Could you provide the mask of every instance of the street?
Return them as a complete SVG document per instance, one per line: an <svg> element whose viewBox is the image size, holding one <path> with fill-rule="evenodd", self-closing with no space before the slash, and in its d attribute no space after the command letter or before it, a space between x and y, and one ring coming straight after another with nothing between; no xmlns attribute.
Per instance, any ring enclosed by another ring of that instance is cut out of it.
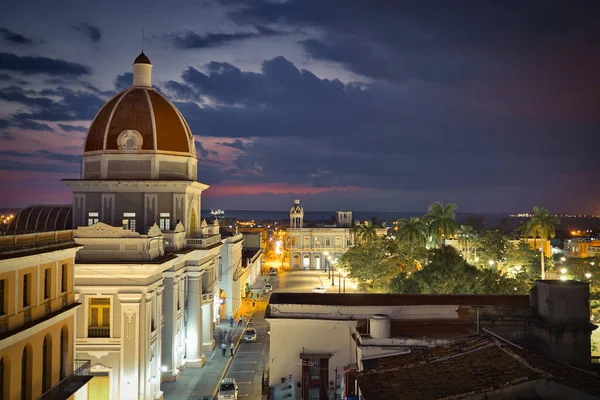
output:
<svg viewBox="0 0 600 400"><path fill-rule="evenodd" d="M253 343L241 343L231 363L226 377L236 379L239 387L239 398L250 400L262 400L262 389L263 373L268 366L269 346L269 338L267 322L264 318L266 307L269 300L270 294L263 294L257 302L257 310L252 319L252 326L257 330L257 341ZM266 280L273 285L273 292L311 292L316 287L324 287L328 293L338 293L338 275L334 277L336 286L331 287L331 281L325 271L303 271L285 272L276 276L262 276L258 279ZM351 291L349 282L346 282L346 293Z"/></svg>

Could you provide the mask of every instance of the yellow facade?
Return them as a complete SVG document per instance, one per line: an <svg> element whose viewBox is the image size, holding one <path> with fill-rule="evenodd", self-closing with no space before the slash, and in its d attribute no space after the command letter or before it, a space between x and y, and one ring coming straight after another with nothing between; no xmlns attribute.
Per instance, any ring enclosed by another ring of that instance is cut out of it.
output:
<svg viewBox="0 0 600 400"><path fill-rule="evenodd" d="M63 246L59 250L47 249L43 251L27 251L21 254L13 248L8 255L0 250L0 304L0 379L1 386L0 400L20 400L23 392L26 399L37 399L73 372L75 313L77 305L74 300L73 281L73 267L77 246Z"/></svg>

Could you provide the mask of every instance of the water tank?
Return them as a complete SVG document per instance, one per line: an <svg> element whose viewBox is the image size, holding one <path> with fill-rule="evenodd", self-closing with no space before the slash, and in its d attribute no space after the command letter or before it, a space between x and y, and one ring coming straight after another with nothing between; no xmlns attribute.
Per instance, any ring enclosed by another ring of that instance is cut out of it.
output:
<svg viewBox="0 0 600 400"><path fill-rule="evenodd" d="M390 338L390 326L391 320L387 315L381 314L374 314L370 319L370 336L377 339Z"/></svg>

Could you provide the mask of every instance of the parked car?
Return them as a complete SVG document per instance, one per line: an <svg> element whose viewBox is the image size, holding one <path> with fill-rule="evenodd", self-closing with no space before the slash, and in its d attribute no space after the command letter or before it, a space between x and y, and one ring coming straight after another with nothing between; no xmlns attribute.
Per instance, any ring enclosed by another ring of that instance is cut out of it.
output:
<svg viewBox="0 0 600 400"><path fill-rule="evenodd" d="M243 342L256 342L257 338L257 333L255 329L253 328L249 328L244 331L243 338L242 337Z"/></svg>
<svg viewBox="0 0 600 400"><path fill-rule="evenodd" d="M239 390L238 385L235 378L224 378L221 383L219 388L218 395L218 400L238 400L238 394Z"/></svg>
<svg viewBox="0 0 600 400"><path fill-rule="evenodd" d="M270 283L266 283L268 284L265 284L264 289L265 292L271 292L273 288L272 289L272 285Z"/></svg>
<svg viewBox="0 0 600 400"><path fill-rule="evenodd" d="M315 287L312 291L314 293L327 293L326 289L323 287L317 286L319 287Z"/></svg>

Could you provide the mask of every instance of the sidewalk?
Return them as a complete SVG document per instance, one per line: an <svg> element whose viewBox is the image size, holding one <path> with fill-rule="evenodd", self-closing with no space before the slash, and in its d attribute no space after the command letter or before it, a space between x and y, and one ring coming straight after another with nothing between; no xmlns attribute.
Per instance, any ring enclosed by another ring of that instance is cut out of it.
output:
<svg viewBox="0 0 600 400"><path fill-rule="evenodd" d="M236 352L238 348L241 336L246 326L238 327L237 317L241 315L246 317L246 323L250 318L254 311L252 308L252 300L246 300L242 304L231 329L229 320L222 320L217 326L214 331L213 337L215 340L215 349L210 352L205 352L206 362L202 368L186 368L185 371L181 371L177 382L165 382L161 383L161 390L163 391L165 400L174 400L185 399L196 400L213 399L214 392L221 380L223 375L231 360L229 345L234 342ZM226 357L222 356L221 345L224 341L227 346Z"/></svg>

